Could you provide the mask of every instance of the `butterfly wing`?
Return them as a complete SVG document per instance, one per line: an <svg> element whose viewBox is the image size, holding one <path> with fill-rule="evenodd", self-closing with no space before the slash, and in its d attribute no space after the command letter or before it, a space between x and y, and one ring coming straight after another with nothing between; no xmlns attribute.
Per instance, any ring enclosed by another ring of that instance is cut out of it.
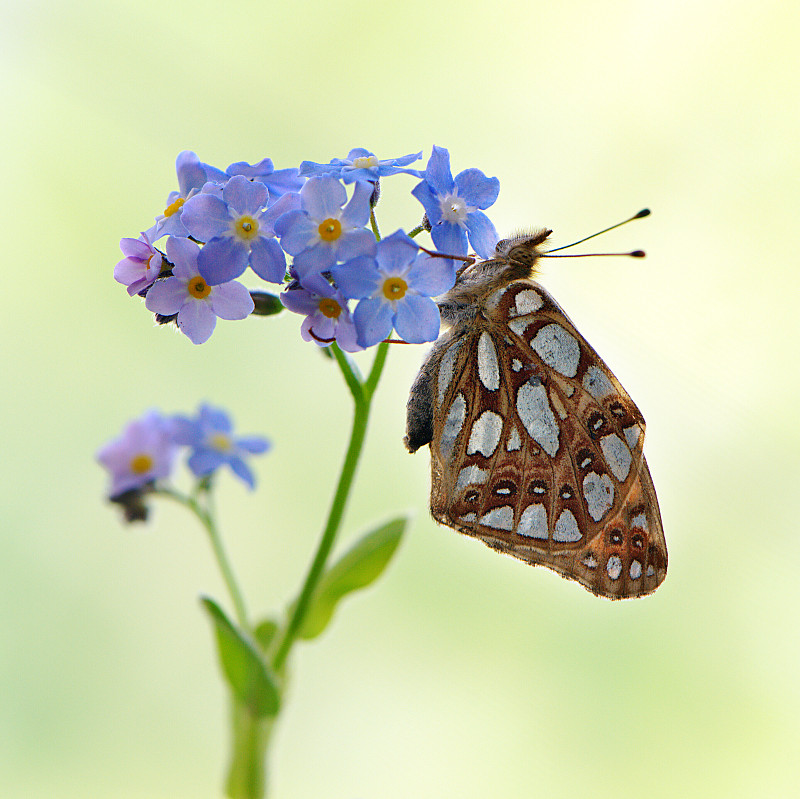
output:
<svg viewBox="0 0 800 799"><path fill-rule="evenodd" d="M431 513L438 521L484 541L487 545L533 564L545 565L599 595L611 598L634 597L652 592L664 578L668 560L655 491L642 453L644 422L641 413L602 360L577 331L549 294L534 281L518 280L495 292L469 324L454 330L438 341L418 377L409 402L409 449L430 442L432 474Z"/></svg>

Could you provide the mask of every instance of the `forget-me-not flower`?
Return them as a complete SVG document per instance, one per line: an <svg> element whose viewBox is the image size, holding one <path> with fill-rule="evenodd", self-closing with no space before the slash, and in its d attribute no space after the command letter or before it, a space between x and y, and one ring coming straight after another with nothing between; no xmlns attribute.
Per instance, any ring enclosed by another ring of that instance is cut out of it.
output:
<svg viewBox="0 0 800 799"><path fill-rule="evenodd" d="M172 418L173 430L173 439L176 443L188 446L192 449L187 461L189 468L198 477L208 476L225 464L253 490L255 483L254 474L244 459L249 455L266 453L271 446L266 438L259 436L233 437L233 425L229 415L223 410L203 404L196 419L178 415Z"/></svg>
<svg viewBox="0 0 800 799"><path fill-rule="evenodd" d="M420 251L419 246L402 231L398 230L378 243L375 259L361 257L350 262L335 266L331 271L337 285L345 297L360 299L353 316L358 334L358 343L363 347L369 347L385 339L393 328L408 343L421 343L435 340L439 333L440 319L438 307L431 297L440 295L451 288L456 280L453 260L434 257Z"/></svg>
<svg viewBox="0 0 800 799"><path fill-rule="evenodd" d="M407 173L421 178L421 171L403 168L409 164L421 158L423 153L411 154L397 158L380 160L371 152L363 148L353 148L345 159L332 159L328 165L309 161L303 161L300 166L299 175L308 177L326 175L340 179L346 184L361 181L368 181L375 182L381 177L401 173Z"/></svg>
<svg viewBox="0 0 800 799"><path fill-rule="evenodd" d="M177 326L195 344L201 344L208 340L215 327L217 317L229 320L245 319L254 309L253 299L245 286L234 281L212 286L199 273L198 265L199 247L188 239L170 237L167 241L166 250L168 258L173 264L173 276L157 281L148 291L145 304L149 311L169 316L177 314Z"/></svg>
<svg viewBox="0 0 800 799"><path fill-rule="evenodd" d="M220 197L205 191L195 195L184 205L182 218L184 224L193 237L206 243L198 260L200 273L210 285L225 283L240 276L249 264L257 275L266 281L280 283L285 275L286 263L284 253L274 236L274 221L300 204L296 193L283 194L272 206L267 207L268 189L263 183L252 181L240 174L230 178L224 186Z"/></svg>
<svg viewBox="0 0 800 799"><path fill-rule="evenodd" d="M422 204L431 227L431 236L437 248L442 252L455 255L466 255L468 251L467 239L478 255L486 259L493 257L498 236L493 224L483 212L496 201L499 191L499 182L497 178L488 178L479 169L468 169L461 172L453 179L450 167L449 152L444 148L434 146L421 182L411 192Z"/></svg>

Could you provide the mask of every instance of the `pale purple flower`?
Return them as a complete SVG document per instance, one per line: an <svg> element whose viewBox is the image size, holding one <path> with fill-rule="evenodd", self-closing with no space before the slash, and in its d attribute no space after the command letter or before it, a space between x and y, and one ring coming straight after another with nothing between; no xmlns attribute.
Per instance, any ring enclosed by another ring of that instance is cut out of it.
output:
<svg viewBox="0 0 800 799"><path fill-rule="evenodd" d="M169 237L166 248L168 258L173 264L173 276L157 281L148 291L145 304L148 310L167 316L177 314L177 326L195 344L201 344L208 340L215 327L217 317L229 320L245 319L254 310L254 304L247 287L234 281L212 286L199 274L198 265L199 247L188 239Z"/></svg>
<svg viewBox="0 0 800 799"><path fill-rule="evenodd" d="M365 349L358 344L355 326L344 296L320 275L311 275L280 295L280 300L287 309L306 316L301 326L301 336L306 341L313 341L320 346L328 346L335 340L341 349L347 352L354 352Z"/></svg>
<svg viewBox="0 0 800 799"><path fill-rule="evenodd" d="M170 193L164 213L156 217L156 223L146 232L150 241L155 241L167 235L182 237L188 237L189 233L182 222L182 211L186 200L201 191L206 183L224 182L229 178L224 172L200 161L193 151L182 151L176 159L176 167L179 189Z"/></svg>
<svg viewBox="0 0 800 799"><path fill-rule="evenodd" d="M161 254L150 242L146 233L141 233L139 239L123 238L120 242L120 248L126 257L117 263L114 270L114 277L117 282L127 286L127 290L130 296L138 294L155 282L165 265Z"/></svg>
<svg viewBox="0 0 800 799"><path fill-rule="evenodd" d="M157 411L151 410L138 419L129 423L120 437L104 445L96 454L96 458L110 473L111 481L108 493L109 497L114 498L127 491L138 489L156 480L167 478L171 473L178 445L172 440L172 424Z"/></svg>

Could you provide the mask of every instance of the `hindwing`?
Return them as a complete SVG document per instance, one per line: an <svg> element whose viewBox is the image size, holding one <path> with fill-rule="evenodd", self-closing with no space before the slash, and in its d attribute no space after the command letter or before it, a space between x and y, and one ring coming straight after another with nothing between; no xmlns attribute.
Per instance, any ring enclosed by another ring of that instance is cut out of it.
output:
<svg viewBox="0 0 800 799"><path fill-rule="evenodd" d="M530 564L543 564L600 596L615 598L640 596L654 591L666 576L667 552L656 495L642 451L645 426L642 414L599 356L585 340L546 290L533 280L517 280L491 293L468 323L453 328L436 343L420 373L409 401L409 448L413 450L430 441L432 478L431 511L436 520Z"/></svg>

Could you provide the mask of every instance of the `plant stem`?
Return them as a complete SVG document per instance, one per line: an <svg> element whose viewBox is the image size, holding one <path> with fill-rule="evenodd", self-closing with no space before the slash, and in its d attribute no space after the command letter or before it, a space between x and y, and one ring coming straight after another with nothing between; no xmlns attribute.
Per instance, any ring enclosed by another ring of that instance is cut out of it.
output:
<svg viewBox="0 0 800 799"><path fill-rule="evenodd" d="M207 508L203 508L195 496L186 496L168 488L161 488L154 492L159 495L168 497L180 503L193 512L207 532L217 562L232 601L237 619L243 630L251 632L248 621L246 608L243 598L215 523L211 506L210 492L205 492Z"/></svg>
<svg viewBox="0 0 800 799"><path fill-rule="evenodd" d="M255 718L249 709L231 697L231 725L233 733L232 758L226 782L226 795L232 799L259 799L266 795L266 752L271 732L275 722L273 717Z"/></svg>
<svg viewBox="0 0 800 799"><path fill-rule="evenodd" d="M273 670L279 671L284 664L299 631L317 585L322 575L339 529L357 466L363 447L372 398L386 360L388 345L384 344L379 345L369 376L363 383L356 377L346 357L334 343L332 349L354 399L354 413L350 439L339 479L324 529L314 558L307 574L296 604L287 624L279 638L272 661Z"/></svg>

